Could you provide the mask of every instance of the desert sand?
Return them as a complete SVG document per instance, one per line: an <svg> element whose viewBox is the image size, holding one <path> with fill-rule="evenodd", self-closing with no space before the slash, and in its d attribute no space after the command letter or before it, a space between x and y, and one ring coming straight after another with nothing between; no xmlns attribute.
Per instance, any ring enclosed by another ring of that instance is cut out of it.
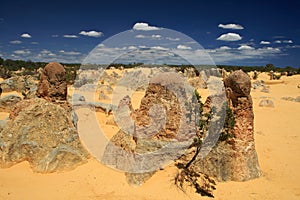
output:
<svg viewBox="0 0 300 200"><path fill-rule="evenodd" d="M215 199L271 199L300 199L300 127L299 123L300 115L300 103L290 101L282 100L281 97L295 97L300 96L300 89L296 87L300 82L300 75L295 75L291 77L282 76L280 82L268 82L268 76L264 74L260 74L258 78L267 81L266 83L270 86L270 93L264 93L259 90L252 90L251 94L253 99L255 119L255 143L262 175L260 178L245 182L227 182L217 183L217 188L215 192ZM126 199L149 200L170 200L176 199L180 200L195 199L210 199L207 197L202 197L191 190L184 193L174 185L174 177L178 171L172 164L164 170L159 171L144 184L136 187L131 186L126 182L124 173L114 170L103 165L92 157L87 163L76 168L75 170L67 172L46 174L34 173L27 162L23 162L7 169L0 169L0 200L13 199L50 199L77 200L87 199L94 200L98 199L105 200L121 200ZM107 137L110 137L118 131L116 127L106 124L107 120L104 113L97 113L97 117L102 128L112 134ZM274 108L259 107L259 101L265 98L271 99L274 103ZM8 113L0 113L1 119L8 117ZM133 104L138 106L138 98L133 98ZM136 94L137 97L143 94ZM4 92L2 96L7 95Z"/></svg>

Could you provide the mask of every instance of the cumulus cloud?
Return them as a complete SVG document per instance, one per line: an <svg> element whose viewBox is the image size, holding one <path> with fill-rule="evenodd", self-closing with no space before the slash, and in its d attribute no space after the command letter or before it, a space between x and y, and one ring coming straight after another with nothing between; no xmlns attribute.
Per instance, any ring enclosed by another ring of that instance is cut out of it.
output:
<svg viewBox="0 0 300 200"><path fill-rule="evenodd" d="M103 36L103 33L101 32L96 31L92 30L90 31L82 31L78 34L91 37L99 37Z"/></svg>
<svg viewBox="0 0 300 200"><path fill-rule="evenodd" d="M242 46L238 47L238 50L250 50L254 49L254 48L248 45L240 45Z"/></svg>
<svg viewBox="0 0 300 200"><path fill-rule="evenodd" d="M225 33L227 34L223 34L218 37L217 40L226 41L238 41L242 39L242 38L239 34L235 33Z"/></svg>
<svg viewBox="0 0 300 200"><path fill-rule="evenodd" d="M239 30L244 29L244 27L238 24L219 24L218 26L219 28L228 29L232 29Z"/></svg>
<svg viewBox="0 0 300 200"><path fill-rule="evenodd" d="M32 52L28 50L15 50L14 53L20 55L24 55L29 54Z"/></svg>
<svg viewBox="0 0 300 200"><path fill-rule="evenodd" d="M78 36L74 35L70 35L66 34L68 35L63 35L64 38L78 38Z"/></svg>
<svg viewBox="0 0 300 200"><path fill-rule="evenodd" d="M261 41L260 44L267 45L271 43L268 41Z"/></svg>
<svg viewBox="0 0 300 200"><path fill-rule="evenodd" d="M23 42L18 40L14 40L9 42L12 44L21 44Z"/></svg>
<svg viewBox="0 0 300 200"><path fill-rule="evenodd" d="M31 38L32 36L31 35L27 33L24 33L20 36L23 38Z"/></svg>
<svg viewBox="0 0 300 200"><path fill-rule="evenodd" d="M80 52L72 51L68 51L60 50L59 53L61 53L65 55L80 55L81 53Z"/></svg>
<svg viewBox="0 0 300 200"><path fill-rule="evenodd" d="M141 22L137 22L139 23L136 23L133 27L134 30L147 31L160 30L160 28L153 26L151 26L147 23Z"/></svg>
<svg viewBox="0 0 300 200"><path fill-rule="evenodd" d="M279 40L276 40L274 43L281 44L279 43L283 43Z"/></svg>
<svg viewBox="0 0 300 200"><path fill-rule="evenodd" d="M183 45L179 45L178 44L177 49L184 50L191 50L192 48L188 46Z"/></svg>

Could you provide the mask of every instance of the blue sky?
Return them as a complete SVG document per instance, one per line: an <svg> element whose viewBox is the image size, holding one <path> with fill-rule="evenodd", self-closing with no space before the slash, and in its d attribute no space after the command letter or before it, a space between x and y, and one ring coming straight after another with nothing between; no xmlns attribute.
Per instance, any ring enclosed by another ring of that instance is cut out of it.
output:
<svg viewBox="0 0 300 200"><path fill-rule="evenodd" d="M148 39L148 46L155 40L155 47L171 48L164 46L163 39L170 37L176 44L173 48L178 51L182 51L184 55L195 52L193 48L179 39L166 36L159 38L160 33L154 33L151 27L172 29L190 37L195 41L199 43L217 64L250 65L263 65L271 63L281 67L289 66L300 67L300 15L299 11L300 5L299 1L229 1L192 1L186 0L181 2L171 1L109 1L105 2L99 1L58 1L54 0L45 2L29 0L25 1L1 1L0 24L0 57L7 58L40 61L83 62L84 58L99 44L118 33L135 28L137 35L148 35L148 38L138 38L134 37L137 41ZM123 47L127 41L121 41L119 45Z"/></svg>

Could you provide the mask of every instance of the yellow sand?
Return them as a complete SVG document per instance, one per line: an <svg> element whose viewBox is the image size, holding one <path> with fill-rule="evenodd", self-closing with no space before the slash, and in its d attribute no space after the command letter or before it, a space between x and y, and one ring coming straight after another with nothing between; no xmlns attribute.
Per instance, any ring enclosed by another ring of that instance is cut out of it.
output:
<svg viewBox="0 0 300 200"><path fill-rule="evenodd" d="M218 183L215 193L215 199L225 200L256 199L286 199L290 200L295 199L300 199L300 120L300 103L281 100L282 96L289 96L293 97L300 96L300 91L297 87L300 82L300 75L289 77L281 77L283 83L270 85L270 93L263 93L258 90L252 90L255 118L255 138L257 151L262 174L261 178L245 182L234 182ZM79 167L72 171L63 173L43 174L33 173L30 168L27 162L23 162L8 169L0 169L0 199L46 199L81 200L85 199L92 200L123 200L134 199L141 200L206 199L210 198L200 196L190 191L184 193L175 186L173 179L176 173L176 168L171 166L162 171L158 171L152 178L143 185L139 187L128 186L123 173L111 169L101 164L94 159L90 159L88 163ZM99 122L104 130L111 133L117 131L112 125L105 125L106 120L104 113L97 113ZM274 101L275 108L264 108L258 107L259 100L266 97ZM269 78L260 73L259 78L266 80Z"/></svg>

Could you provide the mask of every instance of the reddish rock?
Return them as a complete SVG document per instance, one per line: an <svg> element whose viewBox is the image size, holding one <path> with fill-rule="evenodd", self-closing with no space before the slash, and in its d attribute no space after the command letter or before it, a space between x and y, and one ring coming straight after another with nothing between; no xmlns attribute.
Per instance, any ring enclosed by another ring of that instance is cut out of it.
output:
<svg viewBox="0 0 300 200"><path fill-rule="evenodd" d="M229 103L229 107L232 111L235 122L233 129L230 132L230 137L223 141L219 141L209 154L203 159L199 159L194 163L193 167L195 171L200 171L213 177L220 181L244 181L256 178L260 176L260 171L254 140L254 116L253 112L252 99L250 95L251 82L249 76L240 70L234 72L227 77L224 81L227 93Z"/></svg>
<svg viewBox="0 0 300 200"><path fill-rule="evenodd" d="M67 94L67 93L66 72L64 68L61 64L54 62L50 62L52 63L47 64L43 70L41 70L40 75L40 81L38 85L38 87L37 96L43 98L54 101L57 100L66 100Z"/></svg>

